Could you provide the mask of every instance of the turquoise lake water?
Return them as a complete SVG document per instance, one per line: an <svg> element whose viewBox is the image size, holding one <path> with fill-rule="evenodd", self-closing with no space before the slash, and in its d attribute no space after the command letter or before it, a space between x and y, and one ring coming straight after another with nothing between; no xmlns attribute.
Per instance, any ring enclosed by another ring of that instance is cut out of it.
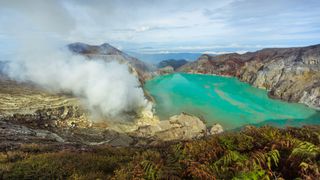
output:
<svg viewBox="0 0 320 180"><path fill-rule="evenodd" d="M220 124L226 129L233 129L250 124L259 126L267 124L274 125L279 127L290 126L299 126L309 124L320 124L320 112L301 104L295 103L289 103L282 101L268 98L266 90L255 88L246 83L241 82L235 78L207 75L177 73L163 76L159 76L149 81L145 84L145 88L155 99L156 103L155 107L156 113L161 119L167 119L171 116L185 112L195 115L206 121L208 125L216 123Z"/></svg>

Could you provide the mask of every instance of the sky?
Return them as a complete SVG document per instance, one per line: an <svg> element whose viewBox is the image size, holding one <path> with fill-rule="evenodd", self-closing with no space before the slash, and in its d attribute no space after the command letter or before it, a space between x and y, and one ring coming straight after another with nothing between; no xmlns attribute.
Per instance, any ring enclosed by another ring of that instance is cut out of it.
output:
<svg viewBox="0 0 320 180"><path fill-rule="evenodd" d="M27 0L0 0L0 54L10 53L19 41L19 32L26 31L30 39L42 36L58 39L63 43L80 42L92 44L100 44L107 42L122 50L144 53L189 52L211 53L240 52L251 51L268 47L281 47L304 46L320 43L320 0L270 0L266 1L258 0L103 0Z"/></svg>

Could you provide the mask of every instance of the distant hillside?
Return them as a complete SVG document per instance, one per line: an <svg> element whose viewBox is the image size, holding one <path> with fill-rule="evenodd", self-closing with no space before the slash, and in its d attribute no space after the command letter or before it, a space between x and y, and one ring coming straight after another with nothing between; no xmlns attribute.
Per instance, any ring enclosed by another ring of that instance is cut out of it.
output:
<svg viewBox="0 0 320 180"><path fill-rule="evenodd" d="M99 58L108 61L118 60L121 63L126 63L136 71L139 77L140 81L144 82L146 79L150 78L150 67L145 63L136 58L133 57L121 51L107 43L106 43L99 45L90 45L83 43L76 42L78 43L73 43L68 45L69 50L75 53L84 55L88 57L89 58Z"/></svg>
<svg viewBox="0 0 320 180"><path fill-rule="evenodd" d="M148 54L144 54L132 52L128 52L128 54L139 59L149 63L152 64L157 64L160 62L164 60L171 59L184 59L189 61L193 61L199 58L202 54L200 53L160 53Z"/></svg>
<svg viewBox="0 0 320 180"><path fill-rule="evenodd" d="M320 45L316 45L312 46L295 48L270 48L264 49L254 52L249 52L241 55L236 53L214 56L203 54L197 61L191 62L179 68L178 71L193 73L215 74L222 75L233 76L237 77L242 81L248 82L254 86L267 89L270 96L292 102L298 102L303 103L315 108L320 109Z"/></svg>
<svg viewBox="0 0 320 180"><path fill-rule="evenodd" d="M169 60L164 60L159 63L158 63L157 67L159 68L163 68L167 66L169 66L173 67L174 71L175 70L180 67L188 63L188 61L184 59L178 59L180 60L172 59L167 59Z"/></svg>

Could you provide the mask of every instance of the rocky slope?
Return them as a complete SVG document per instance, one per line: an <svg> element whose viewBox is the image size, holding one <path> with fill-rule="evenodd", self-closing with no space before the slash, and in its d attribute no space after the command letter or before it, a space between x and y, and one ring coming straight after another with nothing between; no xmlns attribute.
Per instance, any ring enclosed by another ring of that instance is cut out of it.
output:
<svg viewBox="0 0 320 180"><path fill-rule="evenodd" d="M221 75L232 76L236 77L242 81L247 82L256 87L267 89L271 97L277 98L291 102L298 102L303 103L313 108L320 109L320 45L314 45L314 46L291 48L270 48L264 49L254 52L249 52L241 55L235 53L216 56L212 56L204 54L197 61L189 63L179 68L177 71L192 73L214 74Z"/></svg>
<svg viewBox="0 0 320 180"><path fill-rule="evenodd" d="M106 61L113 61L115 60L121 63L126 63L131 69L133 73L139 77L140 82L142 82L142 83L147 79L151 78L151 73L150 69L151 69L147 64L135 58L130 56L107 43L106 43L99 45L90 45L83 43L73 43L68 45L69 50L73 52L74 53L83 55L91 59L95 58L102 59Z"/></svg>

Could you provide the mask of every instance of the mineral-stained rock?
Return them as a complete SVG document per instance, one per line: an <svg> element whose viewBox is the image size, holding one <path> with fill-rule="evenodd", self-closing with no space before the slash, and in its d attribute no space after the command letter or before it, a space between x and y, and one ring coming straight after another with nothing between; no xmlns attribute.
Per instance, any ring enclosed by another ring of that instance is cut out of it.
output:
<svg viewBox="0 0 320 180"><path fill-rule="evenodd" d="M14 122L18 124L22 124L34 128L43 128L41 129L60 127L69 128L74 126L83 127L87 127L91 125L85 110L83 110L78 99L68 95L50 93L33 85L26 83L19 83L0 76L0 120Z"/></svg>
<svg viewBox="0 0 320 180"><path fill-rule="evenodd" d="M242 81L247 82L256 87L267 89L271 97L293 102L300 102L314 108L320 109L320 45L297 48L269 48L254 52L249 52L241 55L235 53L216 56L202 55L197 61L191 62L179 68L178 71L194 73L225 75L238 77Z"/></svg>
<svg viewBox="0 0 320 180"><path fill-rule="evenodd" d="M173 116L168 120L159 121L159 123L155 125L152 125L142 126L132 133L133 136L142 137L146 137L164 141L181 140L186 140L194 138L198 138L203 136L206 135L206 125L197 117L183 113L182 114L174 116Z"/></svg>
<svg viewBox="0 0 320 180"><path fill-rule="evenodd" d="M214 124L210 129L210 134L212 135L222 133L224 131L222 126L219 124Z"/></svg>

